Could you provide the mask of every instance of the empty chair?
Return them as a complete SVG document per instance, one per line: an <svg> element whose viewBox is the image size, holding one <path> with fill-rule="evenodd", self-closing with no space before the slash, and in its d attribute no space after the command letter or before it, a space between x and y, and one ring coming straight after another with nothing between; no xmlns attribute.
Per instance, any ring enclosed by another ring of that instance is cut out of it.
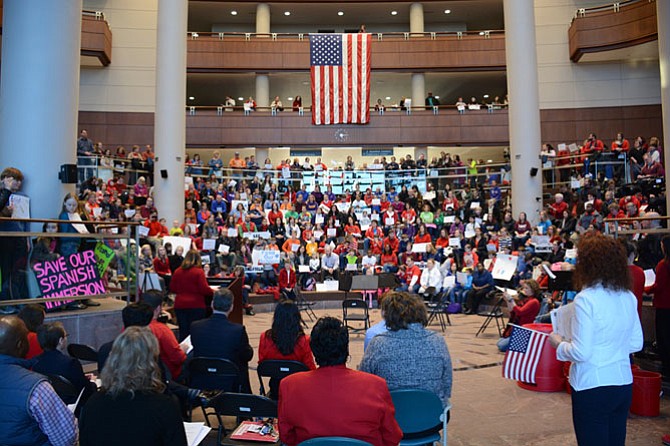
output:
<svg viewBox="0 0 670 446"><path fill-rule="evenodd" d="M321 437L317 438L314 438L300 443L298 446L373 446L369 443L361 440L343 437Z"/></svg>
<svg viewBox="0 0 670 446"><path fill-rule="evenodd" d="M203 390L215 390L227 392L241 392L241 383L240 372L237 366L230 360L219 358L195 357L188 363L187 382L188 387ZM207 423L209 426L209 416L216 413L207 413L205 406L202 409ZM216 414L220 425L221 423L220 417ZM189 419L191 410L189 408Z"/></svg>
<svg viewBox="0 0 670 446"><path fill-rule="evenodd" d="M219 421L219 428L217 438L217 445L222 444L223 437L225 434L225 429L221 421L221 416L234 416L240 418L277 418L277 403L269 398L259 395L254 395L239 393L222 393L213 399L209 404L209 408L213 409Z"/></svg>
<svg viewBox="0 0 670 446"><path fill-rule="evenodd" d="M403 438L399 444L409 446L430 444L440 440L440 431L442 431L442 445L447 446L447 432L448 412L451 406L444 407L439 397L433 393L425 390L415 389L398 389L390 392L394 404L396 420L403 432Z"/></svg>
<svg viewBox="0 0 670 446"><path fill-rule="evenodd" d="M96 362L98 361L98 351L87 345L81 344L72 343L67 345L67 351L70 356L77 359L81 361Z"/></svg>
<svg viewBox="0 0 670 446"><path fill-rule="evenodd" d="M429 312L428 326L436 318L440 324L442 332L445 332L447 324L451 325L449 314L447 310L449 303L448 292L441 292L432 296L431 301L427 304Z"/></svg>
<svg viewBox="0 0 670 446"><path fill-rule="evenodd" d="M370 325L369 313L367 303L361 299L346 299L342 301L343 315L343 319L344 323L348 329L355 331L367 330ZM349 325L349 321L359 322L363 322L363 328L352 326Z"/></svg>
<svg viewBox="0 0 670 446"><path fill-rule="evenodd" d="M278 392L279 382L285 377L297 372L308 371L309 369L306 365L298 361L280 360L265 360L258 364L257 370L260 386L260 394L270 398L276 400L278 396ZM266 390L263 379L263 377L270 378L269 388Z"/></svg>
<svg viewBox="0 0 670 446"><path fill-rule="evenodd" d="M307 301L302 293L299 286L297 284L294 290L295 296L295 302L301 312L305 312L311 323L313 322L318 318L312 308L316 303L313 301ZM307 327L306 322L305 325Z"/></svg>

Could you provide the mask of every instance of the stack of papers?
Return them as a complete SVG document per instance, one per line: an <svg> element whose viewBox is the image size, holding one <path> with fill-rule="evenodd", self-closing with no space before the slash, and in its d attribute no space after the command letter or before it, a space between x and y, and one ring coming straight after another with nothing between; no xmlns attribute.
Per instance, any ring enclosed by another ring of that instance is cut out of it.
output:
<svg viewBox="0 0 670 446"><path fill-rule="evenodd" d="M211 427L205 426L204 422L184 422L184 427L186 434L187 442L188 446L196 446L202 442L211 430Z"/></svg>

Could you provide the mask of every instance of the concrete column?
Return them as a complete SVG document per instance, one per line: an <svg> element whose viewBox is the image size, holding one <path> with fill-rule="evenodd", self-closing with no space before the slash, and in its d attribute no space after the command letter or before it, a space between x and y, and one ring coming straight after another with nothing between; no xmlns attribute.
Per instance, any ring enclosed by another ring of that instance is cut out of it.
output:
<svg viewBox="0 0 670 446"><path fill-rule="evenodd" d="M271 15L270 8L269 4L265 3L258 3L256 9L256 33L270 33L271 25Z"/></svg>
<svg viewBox="0 0 670 446"><path fill-rule="evenodd" d="M270 98L269 78L268 74L257 74L255 79L256 83L256 95L255 97L258 107L269 107L270 103L271 103Z"/></svg>
<svg viewBox="0 0 670 446"><path fill-rule="evenodd" d="M156 75L156 104L154 137L157 160L155 164L155 186L154 193L156 205L159 211L159 217L165 217L170 225L173 220L183 221L184 213L183 201L184 183L185 135L186 65L186 42L188 7L188 0L158 0ZM167 172L167 178L163 178L162 171Z"/></svg>
<svg viewBox="0 0 670 446"><path fill-rule="evenodd" d="M268 148L256 148L255 150L255 154L256 160L262 170L265 170L265 164L264 166L265 161L267 158L271 158L270 149ZM279 164L277 160L272 160L273 164L275 165Z"/></svg>
<svg viewBox="0 0 670 446"><path fill-rule="evenodd" d="M410 22L410 33L424 33L424 9L422 3L415 2L410 5L410 12L409 16Z"/></svg>
<svg viewBox="0 0 670 446"><path fill-rule="evenodd" d="M504 0L505 38L506 44L507 83L510 102L509 111L509 123L512 175L512 207L515 219L520 212L525 212L532 223L538 222L542 201L542 178L539 154L541 147L541 137L535 27L534 10L533 2L522 0ZM537 169L534 176L530 174L532 168Z"/></svg>
<svg viewBox="0 0 670 446"><path fill-rule="evenodd" d="M59 214L64 196L69 192L75 192L74 185L63 185L58 178L59 167L63 164L76 164L76 150L79 90L82 0L55 0L46 2L39 0L13 0L4 2L2 58L0 80L0 170L9 167L16 167L24 173L22 192L28 195L31 201L31 218L56 218ZM35 224L32 229L41 231L41 225Z"/></svg>
<svg viewBox="0 0 670 446"><path fill-rule="evenodd" d="M662 145L667 148L664 151L664 165L666 182L670 175L670 150L667 149L670 138L670 42L667 41L670 39L670 33L667 28L668 23L670 23L670 4L666 1L657 1L658 42L659 50L659 58L661 85L661 92L662 114L663 132ZM670 194L666 194L666 209L670 209Z"/></svg>
<svg viewBox="0 0 670 446"><path fill-rule="evenodd" d="M424 105L425 101L426 92L425 85L425 75L422 73L413 73L411 79L411 91L412 107L419 107Z"/></svg>

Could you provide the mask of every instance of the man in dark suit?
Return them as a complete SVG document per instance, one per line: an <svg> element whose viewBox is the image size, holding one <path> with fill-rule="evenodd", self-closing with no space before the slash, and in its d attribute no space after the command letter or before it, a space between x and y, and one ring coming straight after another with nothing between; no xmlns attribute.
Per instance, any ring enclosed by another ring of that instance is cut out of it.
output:
<svg viewBox="0 0 670 446"><path fill-rule="evenodd" d="M397 445L402 437L402 432L395 419L395 409L385 380L375 375L347 368L346 361L349 356L348 341L348 330L338 318L324 317L319 319L312 330L310 345L319 368L313 371L296 373L283 379L280 384L278 407L279 430L282 443L293 446L311 438L329 436L342 436L362 440L376 446Z"/></svg>
<svg viewBox="0 0 670 446"><path fill-rule="evenodd" d="M212 304L213 314L209 318L191 323L191 342L193 346L192 357L199 357L220 358L229 360L236 364L240 372L242 391L246 393L251 393L248 369L248 362L253 358L253 349L249 343L249 339L244 325L231 322L228 317L233 307L233 294L228 288L220 288L214 294Z"/></svg>

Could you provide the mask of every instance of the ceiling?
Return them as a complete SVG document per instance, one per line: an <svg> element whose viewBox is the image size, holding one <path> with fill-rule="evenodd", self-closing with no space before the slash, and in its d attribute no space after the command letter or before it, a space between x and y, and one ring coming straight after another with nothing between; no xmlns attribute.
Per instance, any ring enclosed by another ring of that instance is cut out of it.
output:
<svg viewBox="0 0 670 446"><path fill-rule="evenodd" d="M503 97L506 91L506 72L434 73L425 73L426 92L430 91L440 98L442 104L453 104L459 96L467 98L474 96L481 100L484 94L488 94L492 98L497 95ZM187 105L217 105L223 103L226 96L230 96L236 99L255 96L255 73L213 74L192 73L187 75L187 97L192 97L196 99L187 101ZM373 72L371 80L371 103L380 97L385 104L397 103L401 96L411 96L411 73ZM297 95L302 96L304 106L311 105L310 80L309 71L297 73L270 73L270 97L278 95L285 103Z"/></svg>
<svg viewBox="0 0 670 446"><path fill-rule="evenodd" d="M337 32L358 28L363 23L369 32L381 32L409 30L409 12L411 2L380 2L372 4L365 2L341 3L342 2L296 3L285 2L277 3L269 2L271 14L271 27L273 32L310 32L326 27L333 29ZM504 28L502 0L481 0L453 1L423 2L425 29L429 31L457 29L462 30L495 30ZM246 2L190 1L189 6L188 30L204 32L215 30L251 32L255 30L256 3ZM231 15L231 11L236 11L238 15ZM398 15L391 15L391 11L396 11ZM450 10L450 14L445 14L444 10ZM337 15L339 11L344 12L342 16ZM292 13L287 16L286 11Z"/></svg>

